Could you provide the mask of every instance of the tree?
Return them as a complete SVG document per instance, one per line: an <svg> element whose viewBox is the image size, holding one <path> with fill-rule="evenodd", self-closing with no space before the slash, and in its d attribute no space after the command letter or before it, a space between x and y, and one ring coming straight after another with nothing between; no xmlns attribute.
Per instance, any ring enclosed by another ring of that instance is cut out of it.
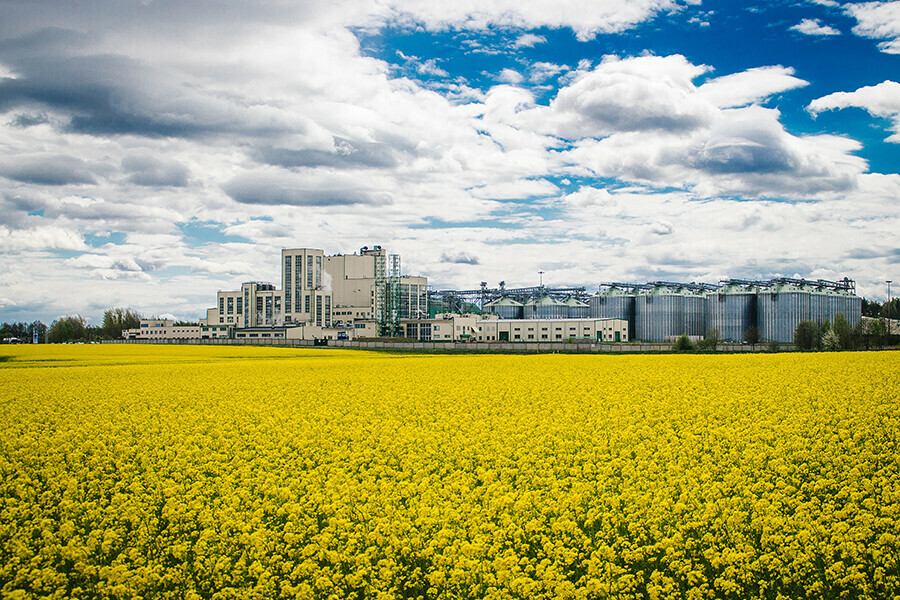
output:
<svg viewBox="0 0 900 600"><path fill-rule="evenodd" d="M104 313L103 322L101 330L104 336L111 339L118 339L122 337L124 330L136 328L140 327L140 322L143 317L138 313L129 309L117 308L108 308Z"/></svg>
<svg viewBox="0 0 900 600"><path fill-rule="evenodd" d="M32 340L36 332L39 344L45 341L45 336L49 327L39 320L38 319L27 326L26 333L26 337L28 341Z"/></svg>
<svg viewBox="0 0 900 600"><path fill-rule="evenodd" d="M801 321L796 327L794 335L794 343L799 350L812 350L818 348L821 342L821 332L817 324L813 321Z"/></svg>
<svg viewBox="0 0 900 600"><path fill-rule="evenodd" d="M716 327L711 327L707 329L704 339L698 345L700 348L712 351L716 350L718 345L722 342L722 337L720 332Z"/></svg>
<svg viewBox="0 0 900 600"><path fill-rule="evenodd" d="M822 336L822 346L825 350L832 351L841 349L841 342L838 335L834 330L830 329Z"/></svg>
<svg viewBox="0 0 900 600"><path fill-rule="evenodd" d="M693 345L689 338L686 334L682 334L676 341L673 348L676 351L689 351L693 350Z"/></svg>
<svg viewBox="0 0 900 600"><path fill-rule="evenodd" d="M881 313L882 305L876 301L870 301L864 298L863 298L861 302L861 308L863 316L874 317L878 317Z"/></svg>
<svg viewBox="0 0 900 600"><path fill-rule="evenodd" d="M48 334L49 341L53 343L60 343L81 340L85 340L86 328L86 324L84 318L78 315L57 318L51 325Z"/></svg>
<svg viewBox="0 0 900 600"><path fill-rule="evenodd" d="M744 341L750 344L756 344L760 342L760 338L759 329L755 326L750 326L744 333L743 337Z"/></svg>
<svg viewBox="0 0 900 600"><path fill-rule="evenodd" d="M832 331L837 336L840 348L842 349L849 350L854 348L853 332L849 322L841 312L835 315Z"/></svg>

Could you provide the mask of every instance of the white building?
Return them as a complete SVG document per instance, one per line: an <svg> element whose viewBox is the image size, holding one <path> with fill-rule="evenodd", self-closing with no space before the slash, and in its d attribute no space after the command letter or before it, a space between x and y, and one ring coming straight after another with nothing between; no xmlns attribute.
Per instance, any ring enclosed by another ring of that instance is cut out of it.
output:
<svg viewBox="0 0 900 600"><path fill-rule="evenodd" d="M478 322L477 341L482 342L562 342L570 340L600 342L628 342L628 321L623 319L581 319L491 319Z"/></svg>

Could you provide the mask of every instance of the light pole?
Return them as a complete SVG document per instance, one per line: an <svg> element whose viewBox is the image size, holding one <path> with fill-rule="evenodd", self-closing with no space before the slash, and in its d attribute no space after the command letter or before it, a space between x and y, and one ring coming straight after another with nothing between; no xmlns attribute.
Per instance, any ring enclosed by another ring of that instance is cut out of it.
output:
<svg viewBox="0 0 900 600"><path fill-rule="evenodd" d="M542 277L544 273L544 271L540 270L542 271L538 271L540 278L540 287L543 287L543 284Z"/></svg>

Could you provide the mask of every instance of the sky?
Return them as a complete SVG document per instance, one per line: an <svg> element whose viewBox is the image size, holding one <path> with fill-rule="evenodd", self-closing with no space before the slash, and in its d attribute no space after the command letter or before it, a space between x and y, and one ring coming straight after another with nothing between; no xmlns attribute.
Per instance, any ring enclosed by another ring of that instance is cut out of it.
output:
<svg viewBox="0 0 900 600"><path fill-rule="evenodd" d="M667 0L454 0L276 0L4 0L0 22L0 321L29 321L79 313L96 323L109 306L192 320L204 317L218 290L238 289L244 281L280 282L280 248L313 247L335 255L378 244L402 256L403 274L425 275L435 289L537 285L583 285L593 292L599 282L660 280L713 283L723 278L853 278L861 295L884 300L888 278L900 289L900 2Z"/></svg>

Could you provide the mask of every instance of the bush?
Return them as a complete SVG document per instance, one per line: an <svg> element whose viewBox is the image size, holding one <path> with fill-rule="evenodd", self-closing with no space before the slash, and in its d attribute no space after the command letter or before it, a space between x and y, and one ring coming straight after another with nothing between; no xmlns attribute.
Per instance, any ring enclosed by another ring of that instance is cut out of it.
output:
<svg viewBox="0 0 900 600"><path fill-rule="evenodd" d="M769 352L779 352L780 350L780 345L777 341L773 340L771 341L770 341L767 347Z"/></svg>
<svg viewBox="0 0 900 600"><path fill-rule="evenodd" d="M686 334L682 334L676 341L673 349L676 351L692 351L694 347L688 336Z"/></svg>
<svg viewBox="0 0 900 600"><path fill-rule="evenodd" d="M756 344L760 342L760 338L759 329L755 326L751 326L744 332L743 337L744 341L750 344Z"/></svg>

